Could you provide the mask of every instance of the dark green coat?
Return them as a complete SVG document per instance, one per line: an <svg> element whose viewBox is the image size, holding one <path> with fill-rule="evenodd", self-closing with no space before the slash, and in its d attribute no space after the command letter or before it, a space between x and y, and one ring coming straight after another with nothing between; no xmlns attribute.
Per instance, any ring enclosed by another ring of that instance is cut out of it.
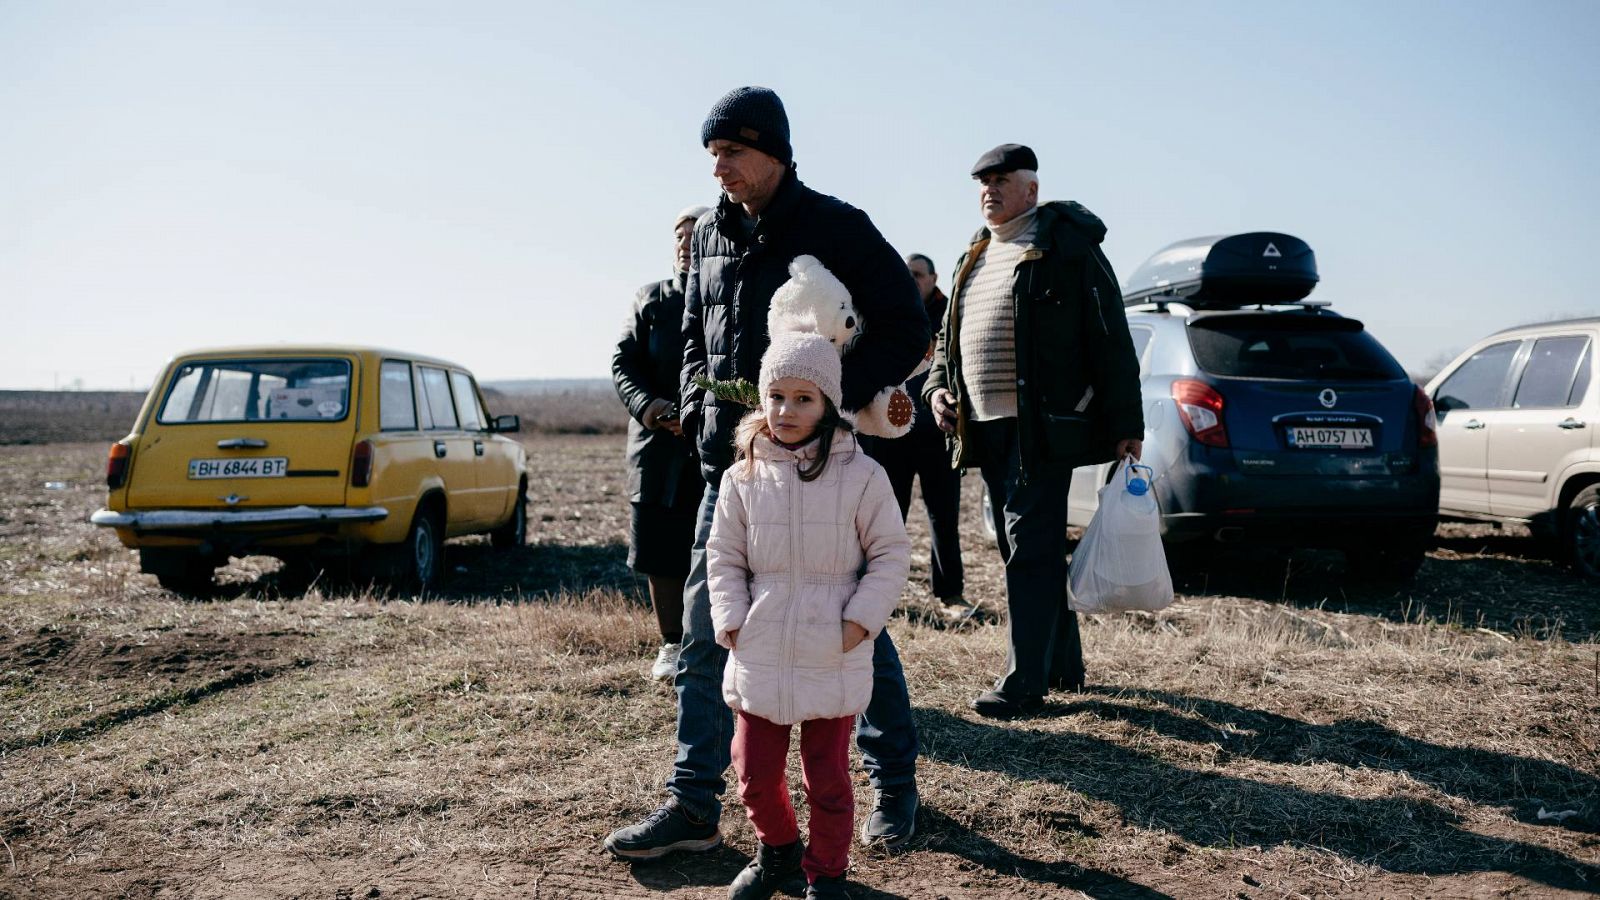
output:
<svg viewBox="0 0 1600 900"><path fill-rule="evenodd" d="M1143 437L1144 429L1137 359L1129 333L1117 281L1099 245L1107 230L1099 218L1077 203L1053 202L1039 206L1035 238L1016 268L1012 283L1018 379L1018 426L1023 472L1042 463L1082 466L1111 460L1117 440ZM936 344L935 356L922 396L931 405L932 393L945 388L957 396L959 416L951 455L957 468L976 468L988 461L969 428L959 340L960 316L965 282L975 261L987 246L991 232L981 228L956 265L951 297Z"/></svg>

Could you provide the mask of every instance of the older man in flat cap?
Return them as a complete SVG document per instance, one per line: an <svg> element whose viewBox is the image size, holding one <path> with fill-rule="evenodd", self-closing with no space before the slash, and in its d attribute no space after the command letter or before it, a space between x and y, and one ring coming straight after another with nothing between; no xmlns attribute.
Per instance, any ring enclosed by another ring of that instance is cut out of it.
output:
<svg viewBox="0 0 1600 900"><path fill-rule="evenodd" d="M982 155L972 169L985 222L956 266L951 297L923 395L944 430L954 436L953 465L980 468L991 499L1006 576L1010 647L1007 670L994 687L971 702L982 716L1009 718L1039 714L1049 689L1082 690L1085 674L1076 616L1067 606L1066 538L1068 490L1073 467L1140 456L1144 431L1137 360L1126 321L1117 280L1099 246L1107 230L1101 219L1073 201L1039 204L1038 158L1029 147L1005 143Z"/></svg>

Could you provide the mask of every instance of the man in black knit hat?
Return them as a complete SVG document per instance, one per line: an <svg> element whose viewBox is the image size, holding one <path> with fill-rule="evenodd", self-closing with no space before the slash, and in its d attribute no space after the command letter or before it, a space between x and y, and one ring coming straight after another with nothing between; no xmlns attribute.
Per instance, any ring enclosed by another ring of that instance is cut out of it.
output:
<svg viewBox="0 0 1600 900"><path fill-rule="evenodd" d="M734 459L733 433L746 407L714 397L694 384L696 376L756 381L767 344L766 316L773 292L789 279L788 264L803 253L817 257L846 286L866 328L843 363L843 411L862 409L884 387L901 383L923 358L930 341L929 324L916 286L898 255L861 211L803 185L797 177L786 114L779 96L767 88L747 87L731 91L714 106L701 129L701 141L715 160L713 171L723 195L717 209L697 224L686 288L680 407L684 432L696 439L706 486L685 597L685 633L675 685L678 696L678 755L665 804L640 823L613 832L604 845L624 859L652 859L674 850L709 850L721 842L718 827L734 720L720 690L727 652L715 643L706 578L705 545L722 475ZM869 844L900 845L913 834L918 799L915 782L917 739L899 658L885 629L875 642L873 699L858 724L857 738L877 797L860 835ZM799 850L780 859L765 849L735 885L735 896L766 896L784 879L799 871Z"/></svg>

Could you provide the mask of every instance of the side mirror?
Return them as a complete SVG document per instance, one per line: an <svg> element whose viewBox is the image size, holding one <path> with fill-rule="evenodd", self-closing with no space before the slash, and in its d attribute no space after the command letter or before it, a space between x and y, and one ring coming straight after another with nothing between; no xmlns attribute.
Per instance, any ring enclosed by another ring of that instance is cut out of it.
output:
<svg viewBox="0 0 1600 900"><path fill-rule="evenodd" d="M510 433L516 433L520 431L520 417L516 415L502 415L494 417L489 430L493 433L503 434Z"/></svg>
<svg viewBox="0 0 1600 900"><path fill-rule="evenodd" d="M1436 414L1441 415L1456 407L1449 396L1441 395L1434 398L1434 405Z"/></svg>

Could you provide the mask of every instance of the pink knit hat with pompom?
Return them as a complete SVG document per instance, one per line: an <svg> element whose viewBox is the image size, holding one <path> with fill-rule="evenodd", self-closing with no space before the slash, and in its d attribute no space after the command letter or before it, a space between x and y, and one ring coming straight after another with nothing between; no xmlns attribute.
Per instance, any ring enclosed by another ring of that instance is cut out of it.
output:
<svg viewBox="0 0 1600 900"><path fill-rule="evenodd" d="M771 344L762 359L758 386L763 403L770 387L775 381L789 377L802 379L813 383L824 396L832 402L836 410L842 409L841 362L835 345L826 338L810 331L781 331L771 336Z"/></svg>

